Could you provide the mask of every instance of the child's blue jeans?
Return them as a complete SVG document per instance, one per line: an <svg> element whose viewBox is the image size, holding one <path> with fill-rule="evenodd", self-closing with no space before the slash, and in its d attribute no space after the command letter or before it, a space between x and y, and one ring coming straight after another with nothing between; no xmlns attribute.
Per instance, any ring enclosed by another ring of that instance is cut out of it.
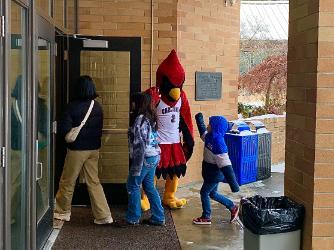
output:
<svg viewBox="0 0 334 250"><path fill-rule="evenodd" d="M128 208L126 218L127 221L132 224L138 223L141 216L141 184L148 198L150 203L152 216L151 217L151 221L160 224L165 222L164 210L162 206L160 197L158 192L154 184L155 170L160 159L159 155L154 157L145 158L145 159L140 176L135 176L129 175L127 183L128 197Z"/></svg>
<svg viewBox="0 0 334 250"><path fill-rule="evenodd" d="M204 181L200 192L202 205L203 212L201 217L210 219L211 217L211 209L210 198L224 205L224 206L230 210L232 209L234 205L233 201L222 195L217 192L219 182L212 182L214 183Z"/></svg>

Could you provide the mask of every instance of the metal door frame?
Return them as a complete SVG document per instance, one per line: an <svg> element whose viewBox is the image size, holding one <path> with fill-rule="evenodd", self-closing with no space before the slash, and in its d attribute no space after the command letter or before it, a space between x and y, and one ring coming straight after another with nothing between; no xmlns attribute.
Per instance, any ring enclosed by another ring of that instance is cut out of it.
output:
<svg viewBox="0 0 334 250"><path fill-rule="evenodd" d="M25 92L25 99L26 103L30 103L30 93L29 89L30 81L29 77L30 77L31 62L29 59L31 54L30 50L31 40L31 29L30 25L31 19L31 13L29 8L28 1L12 0L7 0L8 20L7 27L8 32L6 36L8 43L6 54L8 58L6 62L7 67L6 71L7 77L6 81L7 91L6 95L7 103L7 114L8 120L7 124L6 135L8 137L7 144L7 166L11 166L11 158L9 152L11 147L10 143L11 137L10 110L11 108L9 102L10 98L9 87L10 86L9 79L10 74L9 70L11 46L12 33L11 32L11 7L13 2L19 6L25 12L24 19L25 26L23 27L23 31L25 35L24 54L25 58L24 69L26 78L26 82L24 86ZM30 132L29 128L30 106L26 105L25 111L26 115L25 120L25 126L24 131L27 135L22 150L24 152L25 176L24 187L28 195L30 188L29 183L29 165L30 167L29 158L29 152ZM26 212L24 219L25 232L25 247L29 249L30 241L30 230L27 229L30 224L29 218L30 218L29 210L30 208L29 199L29 195L21 196L21 200L25 199L24 204L24 209ZM10 210L6 215L10 221L11 204L11 194L10 190L11 186L10 178L7 182L8 186L7 192L8 198L8 210ZM7 226L8 236L7 234L9 245L11 242L11 226L9 221Z"/></svg>
<svg viewBox="0 0 334 250"><path fill-rule="evenodd" d="M6 122L7 124L6 109L7 109L6 105L1 105L0 110L0 143L1 155L0 159L1 163L0 170L0 174L1 182L3 186L0 186L0 227L0 249L5 249L10 247L10 240L8 232L8 215L8 206L6 206L8 198L7 193L8 185L6 176L8 175L6 158L4 154L6 154ZM1 20L0 33L0 103L4 104L7 91L6 81L7 77L7 67L6 63L8 59L6 52L7 52L6 48L8 45L7 33L8 13L8 5L7 1L2 1L0 4L0 16Z"/></svg>
<svg viewBox="0 0 334 250"><path fill-rule="evenodd" d="M80 51L84 50L89 51L125 51L130 52L130 93L139 92L141 91L141 53L142 37L121 37L99 36L80 36L82 35L70 38L69 49L68 53L69 57L69 75L69 83L72 83L76 81L80 74ZM127 204L127 191L124 183L102 183L106 198L109 204ZM72 202L73 205L85 205L90 204L90 201L87 189L86 184L76 184ZM83 48L83 40L99 40L108 41L108 48L99 48L97 47ZM73 86L68 86L70 98L73 93ZM130 101L128 105L132 105ZM61 169L57 168L57 172Z"/></svg>
<svg viewBox="0 0 334 250"><path fill-rule="evenodd" d="M8 159L10 143L10 131L9 127L10 123L9 110L9 63L10 41L10 0L4 0L2 6L2 15L4 16L2 19L2 31L4 36L2 40L3 41L2 48L2 63L3 75L2 79L3 83L2 92L2 112L3 116L1 120L2 120L2 146L1 150L2 156L2 162L4 169L3 175L4 179L4 186L3 195L4 199L3 214L3 223L4 227L3 242L5 249L11 249L11 227L10 223L11 213L11 204L10 193L11 187L10 174L9 170L10 160Z"/></svg>
<svg viewBox="0 0 334 250"><path fill-rule="evenodd" d="M40 16L36 16L36 26L35 24L36 31L34 37L34 63L35 67L33 72L34 78L32 86L33 94L33 119L32 123L33 129L33 150L34 152L33 157L34 163L32 169L32 192L33 196L32 209L34 225L36 226L35 230L36 234L34 237L36 240L35 248L41 248L52 231L53 225L53 215L54 197L53 193L54 157L54 149L53 145L54 139L54 135L52 131L52 123L54 120L54 114L53 110L54 106L54 84L55 80L54 73L55 51L55 27L42 17ZM38 46L38 36L50 42L50 88L50 126L49 128L51 132L50 145L51 147L50 154L49 191L49 208L39 223L37 220L36 212L37 208L36 204L37 200L36 193L36 187L37 183L36 178L37 173L36 169L37 163L37 152L35 144L37 137L37 109L38 87L37 80L38 60L37 56Z"/></svg>
<svg viewBox="0 0 334 250"><path fill-rule="evenodd" d="M32 54L30 49L32 45L32 29L31 29L33 22L32 18L33 14L28 1L12 0L4 0L0 6L0 11L3 16L5 21L4 30L4 38L1 38L0 43L1 53L0 64L1 77L0 81L2 88L0 91L0 103L3 103L2 108L3 117L0 118L0 127L2 134L0 132L0 141L1 147L5 147L4 168L3 168L5 188L2 190L4 197L3 204L7 204L1 208L0 217L0 237L1 243L0 248L9 249L11 248L11 226L10 222L11 214L11 197L10 193L11 187L10 175L8 166L11 164L9 154L11 131L10 127L9 82L9 70L11 42L11 20L11 5L13 1L25 9L25 18L26 24L24 32L26 36L25 55L26 87L26 99L27 103L30 103L30 80L32 65L32 60L29 60ZM26 233L25 238L26 249L31 249L31 231L29 227L30 223L30 197L29 168L30 164L29 161L31 152L29 149L29 144L31 137L28 125L30 120L30 106L27 104L26 127L27 132L25 149L26 167L26 195L25 199L26 204L25 229Z"/></svg>
<svg viewBox="0 0 334 250"><path fill-rule="evenodd" d="M55 70L55 91L54 95L55 99L55 106L54 112L55 120L56 124L61 119L62 113L68 103L69 97L68 83L69 73L68 75L69 70L68 55L67 53L69 45L69 36L60 31L56 29L56 36L57 52ZM55 195L59 187L59 182L61 175L61 171L55 171L59 168L62 168L63 164L60 161L57 156L66 154L66 148L63 147L63 139L59 133L56 133L54 146L55 148L55 159L57 159L54 164L54 193Z"/></svg>

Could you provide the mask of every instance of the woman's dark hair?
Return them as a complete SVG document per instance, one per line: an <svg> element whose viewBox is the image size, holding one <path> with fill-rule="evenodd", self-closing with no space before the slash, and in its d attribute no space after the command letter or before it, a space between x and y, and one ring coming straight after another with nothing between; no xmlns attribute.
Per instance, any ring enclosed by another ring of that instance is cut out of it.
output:
<svg viewBox="0 0 334 250"><path fill-rule="evenodd" d="M76 84L75 89L75 97L76 99L87 100L92 100L98 97L94 83L91 77L87 75L84 75L80 76Z"/></svg>
<svg viewBox="0 0 334 250"><path fill-rule="evenodd" d="M138 114L138 107L140 104L140 100L142 93L140 92L136 92L131 95L130 106L130 125L131 127L134 123Z"/></svg>
<svg viewBox="0 0 334 250"><path fill-rule="evenodd" d="M132 116L134 117L134 121L137 116L138 116L142 114L143 115L148 119L151 125L154 130L157 130L157 117L155 105L153 103L152 98L149 94L145 93L137 93L132 97L132 102L134 102L134 108Z"/></svg>

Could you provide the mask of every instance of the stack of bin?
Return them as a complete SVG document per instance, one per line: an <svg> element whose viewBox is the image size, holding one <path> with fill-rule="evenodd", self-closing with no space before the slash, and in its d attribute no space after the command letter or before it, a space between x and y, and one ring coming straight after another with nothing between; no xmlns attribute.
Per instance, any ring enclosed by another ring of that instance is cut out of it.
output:
<svg viewBox="0 0 334 250"><path fill-rule="evenodd" d="M239 185L241 185L257 181L257 168L258 146L258 135L251 132L249 126L245 122L241 121L230 121L229 124L229 132L225 136L225 141L227 145L230 159Z"/></svg>
<svg viewBox="0 0 334 250"><path fill-rule="evenodd" d="M257 180L261 180L269 178L271 175L271 155L272 133L266 129L264 124L260 121L247 121L248 125L250 125L251 129L253 128L256 132L258 136L258 159L257 176Z"/></svg>

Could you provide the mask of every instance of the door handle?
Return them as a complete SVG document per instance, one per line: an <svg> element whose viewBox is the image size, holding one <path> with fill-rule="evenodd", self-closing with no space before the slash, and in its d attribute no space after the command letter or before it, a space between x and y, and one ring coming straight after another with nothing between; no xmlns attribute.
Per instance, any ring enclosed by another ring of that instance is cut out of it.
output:
<svg viewBox="0 0 334 250"><path fill-rule="evenodd" d="M57 134L57 121L53 121L52 126L52 133Z"/></svg>
<svg viewBox="0 0 334 250"><path fill-rule="evenodd" d="M41 162L39 162L39 151L38 142L40 141L36 140L36 146L35 144L36 150L36 181L40 180L41 178L42 180L43 170L43 163Z"/></svg>
<svg viewBox="0 0 334 250"><path fill-rule="evenodd" d="M41 178L42 180L43 174L43 163L41 162L37 162L36 167L37 167L36 172L36 181L40 180Z"/></svg>
<svg viewBox="0 0 334 250"><path fill-rule="evenodd" d="M1 150L1 157L0 161L1 163L1 167L4 168L6 167L6 147L2 147Z"/></svg>

